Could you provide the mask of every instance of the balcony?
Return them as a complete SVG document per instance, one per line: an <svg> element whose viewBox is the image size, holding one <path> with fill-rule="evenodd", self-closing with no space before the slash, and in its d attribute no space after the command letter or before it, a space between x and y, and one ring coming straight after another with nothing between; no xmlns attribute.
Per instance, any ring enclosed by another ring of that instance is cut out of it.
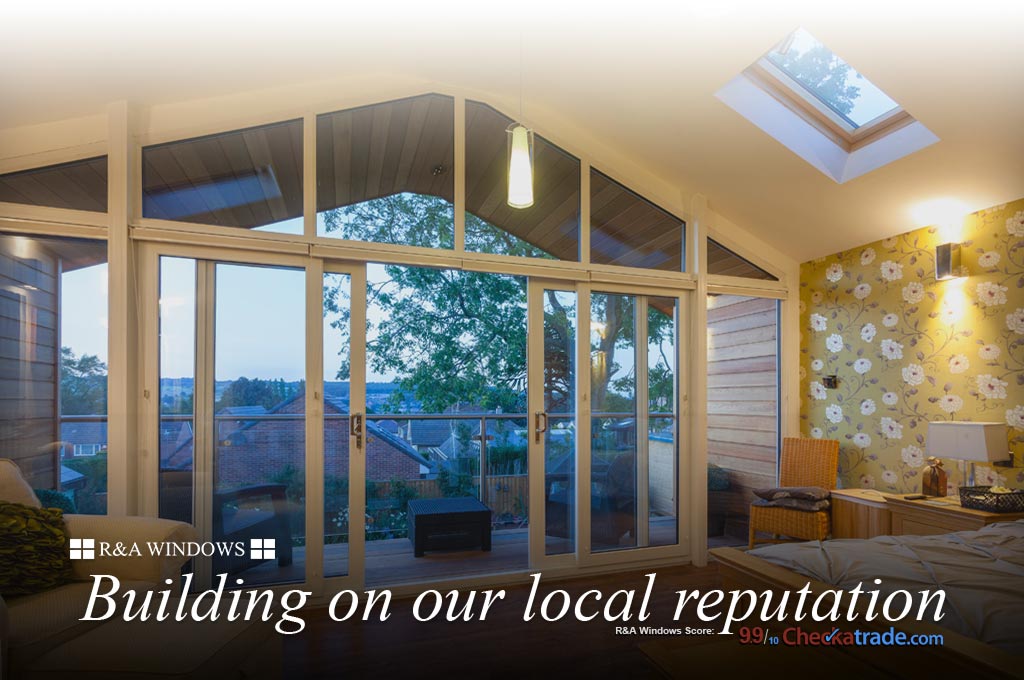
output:
<svg viewBox="0 0 1024 680"><path fill-rule="evenodd" d="M528 569L529 489L527 448L529 435L527 414L474 413L470 414L380 414L367 417L365 537L366 585L382 585ZM238 539L230 526L232 519L262 517L265 537L277 537L291 545L291 564L267 561L245 565L237 572L248 584L303 581L306 569L306 549L305 422L304 413L259 413L241 409L215 416L212 496L215 515L214 540ZM491 510L492 551L430 552L416 559L408 538L406 505L411 499L476 497ZM323 574L339 577L349 572L349 416L328 411L324 418ZM192 415L164 415L161 420L160 515L193 523L194 456L194 424ZM574 482L574 423L571 417L552 417L545 461L546 502L562 490L568 505L548 505L547 554L575 551L573 516L554 517L559 511L573 513ZM592 441L595 495L613 460L624 452L631 456L636 444L635 424L630 413L594 413ZM650 485L648 545L664 545L676 542L675 498L672 486ZM649 442L651 459L674 456L672 414L652 414ZM637 508L635 494L625 520L633 524L613 540L593 531L596 551L636 546ZM99 504L105 493L79 489L78 502ZM66 423L106 422L101 416L72 416L61 419ZM87 451L93 442L82 441L64 450ZM592 507L592 522L601 522L599 506Z"/></svg>

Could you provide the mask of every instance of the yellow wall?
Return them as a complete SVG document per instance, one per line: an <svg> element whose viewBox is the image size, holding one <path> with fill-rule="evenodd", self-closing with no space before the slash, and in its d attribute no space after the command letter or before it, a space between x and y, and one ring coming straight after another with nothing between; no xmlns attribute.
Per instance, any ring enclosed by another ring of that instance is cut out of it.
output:
<svg viewBox="0 0 1024 680"><path fill-rule="evenodd" d="M1024 203L1023 199L969 215L960 228L924 228L803 264L800 269L802 430L807 435L839 439L841 446L841 482L844 487L874 487L884 491L919 492L928 420L1000 421L1010 425L1009 448L1024 456ZM934 275L934 245L951 240L961 241L964 278L936 282ZM1024 487L1024 468L977 466L977 483ZM956 461L946 461L952 488L962 483ZM823 390L820 376L838 374L839 389Z"/></svg>

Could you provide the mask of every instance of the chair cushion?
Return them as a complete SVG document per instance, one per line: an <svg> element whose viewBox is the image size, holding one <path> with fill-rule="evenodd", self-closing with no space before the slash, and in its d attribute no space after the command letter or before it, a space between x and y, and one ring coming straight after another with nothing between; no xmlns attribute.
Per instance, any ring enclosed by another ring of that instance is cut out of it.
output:
<svg viewBox="0 0 1024 680"><path fill-rule="evenodd" d="M830 501L826 499L817 501L794 498L788 498L785 497L770 501L760 498L753 502L754 506L787 508L805 512L818 512L826 510L830 507Z"/></svg>
<svg viewBox="0 0 1024 680"><path fill-rule="evenodd" d="M22 504L37 508L42 507L32 488L23 477L19 468L12 460L0 458L0 501Z"/></svg>
<svg viewBox="0 0 1024 680"><path fill-rule="evenodd" d="M0 595L7 597L37 593L70 581L72 568L66 548L68 537L63 518L63 511L55 508L42 508L16 503L0 501L0 533L4 538L0 545Z"/></svg>
<svg viewBox="0 0 1024 680"><path fill-rule="evenodd" d="M786 487L764 488L755 489L753 493L757 496L768 501L773 501L781 499L795 499L813 501L820 501L830 498L830 490L821 487L811 486L805 486L801 487Z"/></svg>

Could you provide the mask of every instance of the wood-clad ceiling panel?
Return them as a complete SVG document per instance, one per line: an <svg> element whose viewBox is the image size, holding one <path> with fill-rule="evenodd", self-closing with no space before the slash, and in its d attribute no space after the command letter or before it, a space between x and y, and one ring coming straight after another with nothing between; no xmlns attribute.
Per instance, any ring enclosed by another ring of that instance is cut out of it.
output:
<svg viewBox="0 0 1024 680"><path fill-rule="evenodd" d="M597 171L591 170L591 260L595 263L671 271L683 271L685 223Z"/></svg>
<svg viewBox="0 0 1024 680"><path fill-rule="evenodd" d="M580 162L539 135L535 136L534 153L534 205L525 209L515 209L507 205L507 128L513 121L486 104L466 101L466 208L468 212L561 260L578 261L579 222Z"/></svg>
<svg viewBox="0 0 1024 680"><path fill-rule="evenodd" d="M320 212L405 192L438 197L449 202L454 202L454 102L451 97L431 94L317 116L317 208Z"/></svg>
<svg viewBox="0 0 1024 680"><path fill-rule="evenodd" d="M0 175L0 202L6 202L39 206L102 212L107 210L107 156L101 156L87 159Z"/></svg>
<svg viewBox="0 0 1024 680"><path fill-rule="evenodd" d="M708 239L708 274L723 275L773 281L777 281L777 278L711 239Z"/></svg>
<svg viewBox="0 0 1024 680"><path fill-rule="evenodd" d="M244 228L261 227L302 216L302 120L284 122L143 148L143 217Z"/></svg>

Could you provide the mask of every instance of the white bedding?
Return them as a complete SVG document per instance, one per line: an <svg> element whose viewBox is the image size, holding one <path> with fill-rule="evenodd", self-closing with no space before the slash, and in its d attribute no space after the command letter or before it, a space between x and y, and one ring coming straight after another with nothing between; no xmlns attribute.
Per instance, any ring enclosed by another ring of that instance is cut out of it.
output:
<svg viewBox="0 0 1024 680"><path fill-rule="evenodd" d="M868 540L850 539L776 545L751 550L750 554L814 579L845 589L851 589L862 581L866 590L879 589L884 594L900 589L912 591L941 588L946 592L945 617L938 623L957 632L1019 655L1024 655L1024 520L989 525L982 530L931 536L885 536ZM880 577L883 582L877 587L872 581Z"/></svg>

